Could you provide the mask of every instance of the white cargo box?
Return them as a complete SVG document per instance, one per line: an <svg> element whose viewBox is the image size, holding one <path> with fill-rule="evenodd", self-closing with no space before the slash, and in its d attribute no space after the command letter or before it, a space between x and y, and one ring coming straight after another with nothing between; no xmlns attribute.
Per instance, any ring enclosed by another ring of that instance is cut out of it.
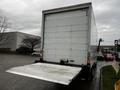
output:
<svg viewBox="0 0 120 90"><path fill-rule="evenodd" d="M95 48L94 48L97 44L97 35L96 26L93 13L92 11L92 7L91 3L85 3L87 4L82 4L73 6L60 8L49 10L47 10L43 11L43 15L42 30L42 44L43 56L43 60L49 61L52 62L57 62L59 63L61 59L72 60L75 62L68 62L71 64L79 65L86 64L87 62L88 57L88 53L90 53L90 56L94 58Z"/></svg>

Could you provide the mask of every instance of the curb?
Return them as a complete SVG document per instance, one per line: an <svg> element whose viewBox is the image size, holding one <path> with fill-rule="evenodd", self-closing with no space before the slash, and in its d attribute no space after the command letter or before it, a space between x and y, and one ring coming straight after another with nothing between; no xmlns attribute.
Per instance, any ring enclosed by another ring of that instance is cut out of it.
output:
<svg viewBox="0 0 120 90"><path fill-rule="evenodd" d="M102 67L100 70L100 75L99 86L99 90L103 90L102 85L102 78L103 80L102 73Z"/></svg>

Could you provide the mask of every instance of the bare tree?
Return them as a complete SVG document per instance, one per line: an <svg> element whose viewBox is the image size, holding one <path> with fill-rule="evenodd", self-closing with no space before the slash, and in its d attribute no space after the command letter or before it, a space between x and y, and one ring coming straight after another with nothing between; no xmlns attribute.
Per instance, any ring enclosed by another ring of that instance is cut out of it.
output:
<svg viewBox="0 0 120 90"><path fill-rule="evenodd" d="M6 17L0 16L0 42L5 39L6 39L6 38L5 34L4 34L8 27L8 22Z"/></svg>
<svg viewBox="0 0 120 90"><path fill-rule="evenodd" d="M30 48L33 53L35 47L36 46L39 44L40 44L40 37L38 38L31 37L27 37L22 40L22 45L20 46Z"/></svg>

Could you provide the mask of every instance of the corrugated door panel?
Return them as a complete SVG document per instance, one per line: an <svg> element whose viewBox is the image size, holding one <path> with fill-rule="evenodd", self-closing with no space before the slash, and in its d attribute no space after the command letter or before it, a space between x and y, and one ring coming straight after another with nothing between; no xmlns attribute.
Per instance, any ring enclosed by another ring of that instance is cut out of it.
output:
<svg viewBox="0 0 120 90"><path fill-rule="evenodd" d="M87 30L82 31L84 30L80 31L78 31L72 30L71 35L72 38L79 38L80 39L81 38L86 39L87 35Z"/></svg>
<svg viewBox="0 0 120 90"><path fill-rule="evenodd" d="M43 50L45 50L49 49L47 50L52 49L58 49L58 50L62 49L62 50L66 49L66 50L70 49L71 45L70 47L70 44L48 44L50 45L45 45L44 47L45 49Z"/></svg>
<svg viewBox="0 0 120 90"><path fill-rule="evenodd" d="M58 57L60 56L58 55L63 56L58 59L62 58L60 59L67 57L65 58L69 58L70 54L70 51L68 50L56 50L56 57Z"/></svg>
<svg viewBox="0 0 120 90"><path fill-rule="evenodd" d="M45 44L61 44L69 43L70 44L71 43L70 39L63 39L65 40L61 39L49 39L45 41ZM45 45L45 46L46 46L47 45Z"/></svg>
<svg viewBox="0 0 120 90"><path fill-rule="evenodd" d="M70 35L71 35L70 31L66 32L59 32L57 33L56 31L55 38L59 38L62 39L60 38L65 39L63 38L67 39L66 38L70 39Z"/></svg>
<svg viewBox="0 0 120 90"><path fill-rule="evenodd" d="M72 38L71 41L73 44L87 44L86 39L87 38L79 38L81 39L77 38Z"/></svg>
<svg viewBox="0 0 120 90"><path fill-rule="evenodd" d="M49 21L46 21L46 27L54 27L54 26L68 26L68 25L73 25L74 26L74 25L87 25L87 20L86 20L87 18L84 17L79 17L77 18L76 16L75 18L63 18L63 19L59 19L59 20L49 20ZM79 19L78 18L79 18ZM82 22L81 22L82 21Z"/></svg>
<svg viewBox="0 0 120 90"><path fill-rule="evenodd" d="M76 17L82 17L83 15L83 18L85 14L86 16L86 12L85 11L77 10L75 11L66 12L62 13L59 13L59 16L58 13L54 14L49 14L46 18L46 20L50 20L53 19L51 20L56 19L54 20L58 19L65 18L70 18L68 17L73 18L73 16Z"/></svg>
<svg viewBox="0 0 120 90"><path fill-rule="evenodd" d="M61 26L58 26L54 27L46 27L45 33L48 32L63 32L70 31L71 26L70 28L70 26L65 26L59 27Z"/></svg>
<svg viewBox="0 0 120 90"><path fill-rule="evenodd" d="M88 30L88 27L85 25L80 26L82 25L74 25L70 28L73 28L71 29L75 31L73 32L77 31L81 31Z"/></svg>
<svg viewBox="0 0 120 90"><path fill-rule="evenodd" d="M88 19L86 15L86 11L77 10L75 11L63 12L59 13L46 15L45 22L45 28L44 45L44 52L43 56L45 60L50 61L56 62L60 62L61 59L65 59L74 60L73 64L84 64L86 60L87 55L88 39L87 41L88 24Z"/></svg>

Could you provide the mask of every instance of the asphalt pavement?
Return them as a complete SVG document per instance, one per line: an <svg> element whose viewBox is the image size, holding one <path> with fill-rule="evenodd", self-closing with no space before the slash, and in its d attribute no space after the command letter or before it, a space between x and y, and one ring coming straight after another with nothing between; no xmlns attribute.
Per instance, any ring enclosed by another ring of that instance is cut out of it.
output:
<svg viewBox="0 0 120 90"><path fill-rule="evenodd" d="M97 77L94 78L93 82L83 81L76 81L71 84L68 86L60 84L50 82L42 80L40 80L28 77L18 75L14 74L13 74L6 72L5 71L12 67L24 65L31 64L35 61L34 60L38 59L38 57L28 56L21 55L7 54L0 54L0 90L99 90L99 88L95 86L100 83L98 82L97 81L99 77L95 78Z"/></svg>

